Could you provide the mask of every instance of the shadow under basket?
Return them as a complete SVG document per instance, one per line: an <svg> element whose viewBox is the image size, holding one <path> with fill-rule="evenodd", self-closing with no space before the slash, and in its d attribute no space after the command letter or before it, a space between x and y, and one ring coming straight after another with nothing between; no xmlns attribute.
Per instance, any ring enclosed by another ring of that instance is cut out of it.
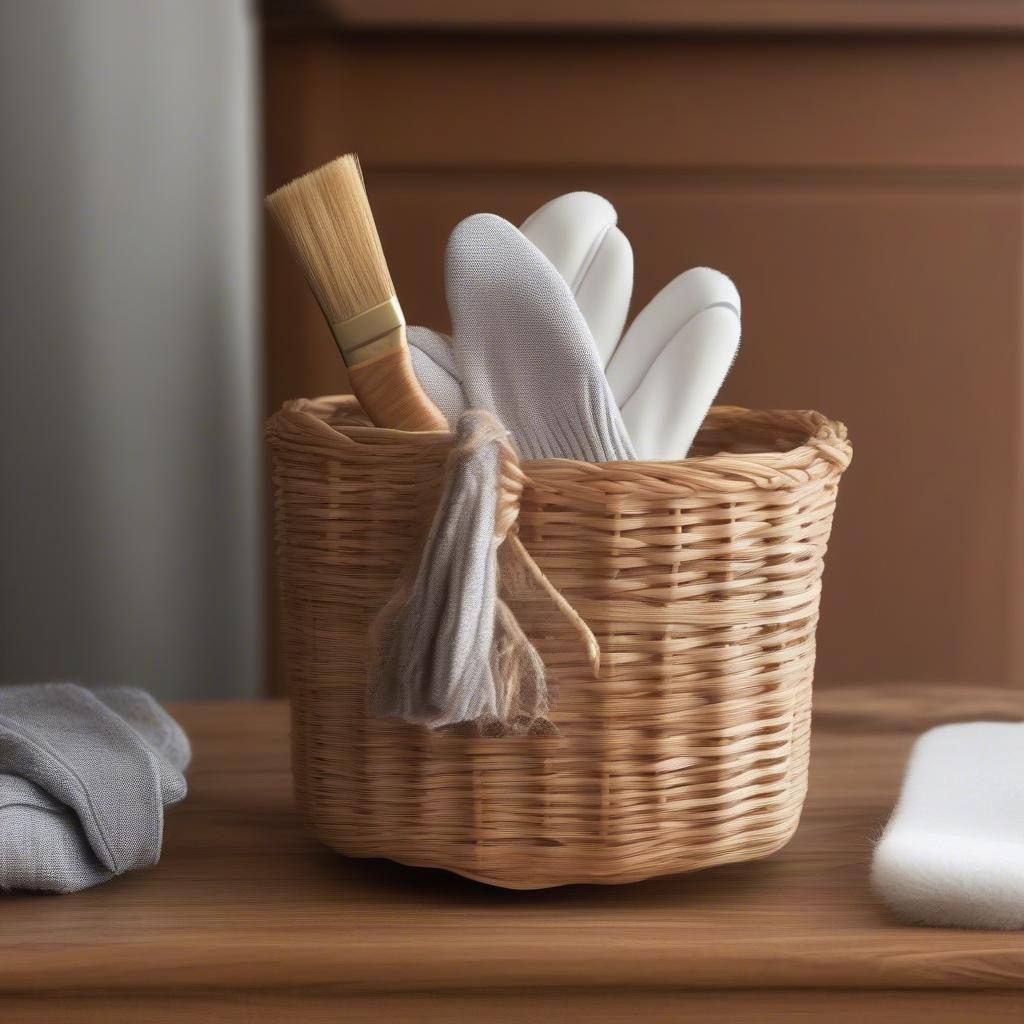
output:
<svg viewBox="0 0 1024 1024"><path fill-rule="evenodd" d="M596 678L578 636L539 586L523 582L507 599L547 665L556 735L488 737L435 732L366 714L366 673L370 624L417 553L439 497L452 436L372 428L353 397L290 401L267 423L275 489L277 551L297 799L306 822L321 841L345 854L441 868L499 886L528 889L575 883L618 883L761 857L780 849L795 831L806 790L813 667L822 568L841 474L852 457L844 426L817 413L714 408L687 461L592 463L558 460L525 462L518 535L545 574L589 625L601 647L601 670Z"/></svg>

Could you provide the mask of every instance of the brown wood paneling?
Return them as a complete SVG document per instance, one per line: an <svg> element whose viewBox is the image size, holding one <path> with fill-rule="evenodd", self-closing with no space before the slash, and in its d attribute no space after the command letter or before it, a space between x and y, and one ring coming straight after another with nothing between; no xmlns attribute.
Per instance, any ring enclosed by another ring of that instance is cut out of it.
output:
<svg viewBox="0 0 1024 1024"><path fill-rule="evenodd" d="M460 217L487 208L516 221L545 199L572 188L593 188L614 201L637 255L636 309L675 273L695 263L716 266L734 277L744 298L744 347L722 397L748 405L811 406L848 421L857 456L844 485L825 579L818 681L936 678L1008 684L1022 679L1024 652L1015 627L1024 612L1021 461L1022 199L1024 188L1024 42L1013 39L724 39L413 35L271 32L267 46L268 187L348 149L359 150L402 303L412 321L445 326L441 263L445 236ZM344 370L305 287L272 236L268 254L269 407L298 394L324 393L344 387Z"/></svg>
<svg viewBox="0 0 1024 1024"><path fill-rule="evenodd" d="M433 0L428 4L420 0L262 0L263 13L281 22L333 24L348 29L401 29L518 31L633 32L707 32L932 33L1015 31L1024 28L1024 10L1018 0L713 0L541 0Z"/></svg>
<svg viewBox="0 0 1024 1024"><path fill-rule="evenodd" d="M557 36L454 36L281 32L268 36L268 73L291 72L306 107L292 111L288 132L302 137L305 151L329 153L355 138L370 161L401 166L445 168L463 165L519 169L591 166L723 171L922 169L1021 170L1024 139L1016 130L1024 114L1024 94L1020 89L1022 41L1013 38L984 40L708 39ZM299 155L294 148L275 154L282 167Z"/></svg>

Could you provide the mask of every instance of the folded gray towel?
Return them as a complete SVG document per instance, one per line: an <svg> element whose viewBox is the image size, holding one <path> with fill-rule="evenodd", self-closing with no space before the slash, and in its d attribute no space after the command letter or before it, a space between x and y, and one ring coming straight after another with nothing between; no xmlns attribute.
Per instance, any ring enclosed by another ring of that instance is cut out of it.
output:
<svg viewBox="0 0 1024 1024"><path fill-rule="evenodd" d="M118 687L89 690L72 683L48 683L0 688L0 889L34 889L58 892L74 892L126 872L156 864L161 850L164 808L182 800L187 792L183 773L192 753L182 728L147 694L137 689Z"/></svg>

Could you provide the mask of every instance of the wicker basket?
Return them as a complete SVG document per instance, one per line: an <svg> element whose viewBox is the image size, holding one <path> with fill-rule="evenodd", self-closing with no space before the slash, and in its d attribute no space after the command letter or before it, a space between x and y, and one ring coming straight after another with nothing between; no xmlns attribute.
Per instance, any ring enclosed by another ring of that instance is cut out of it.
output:
<svg viewBox="0 0 1024 1024"><path fill-rule="evenodd" d="M509 601L548 666L558 735L494 738L434 733L393 721L371 719L365 712L366 637L371 621L412 559L438 499L450 437L372 428L352 397L290 402L268 422L276 496L276 527L297 798L306 821L324 843L344 853L437 867L508 888L536 888L578 882L623 882L764 856L783 846L796 828L806 788L811 691L821 576L839 480L852 455L844 427L813 412L756 412L723 406L712 411L697 442L697 458L668 463L582 463L560 460L526 463L518 535L550 580L590 626L602 649L602 669L596 679L577 635L539 587L526 588Z"/></svg>

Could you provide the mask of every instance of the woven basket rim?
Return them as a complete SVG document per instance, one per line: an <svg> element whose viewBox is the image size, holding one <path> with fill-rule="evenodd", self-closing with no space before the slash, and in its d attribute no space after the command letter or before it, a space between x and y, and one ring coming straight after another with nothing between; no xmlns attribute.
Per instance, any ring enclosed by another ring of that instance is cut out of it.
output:
<svg viewBox="0 0 1024 1024"><path fill-rule="evenodd" d="M574 479L596 485L603 479L616 484L630 483L705 491L734 491L739 488L796 486L823 475L841 474L851 462L852 450L845 424L814 410L757 410L731 405L712 406L704 426L720 423L764 428L773 427L803 440L782 450L737 453L725 451L670 461L635 460L594 463L568 459L523 460L522 468L536 484L548 479ZM287 401L266 422L267 441L290 443L302 436L311 444L350 451L352 445L378 449L390 443L401 447L448 444L454 435L449 431L411 432L357 422L366 417L354 395L329 395L312 399L302 398ZM341 427L326 421L325 416L350 415L354 421Z"/></svg>

